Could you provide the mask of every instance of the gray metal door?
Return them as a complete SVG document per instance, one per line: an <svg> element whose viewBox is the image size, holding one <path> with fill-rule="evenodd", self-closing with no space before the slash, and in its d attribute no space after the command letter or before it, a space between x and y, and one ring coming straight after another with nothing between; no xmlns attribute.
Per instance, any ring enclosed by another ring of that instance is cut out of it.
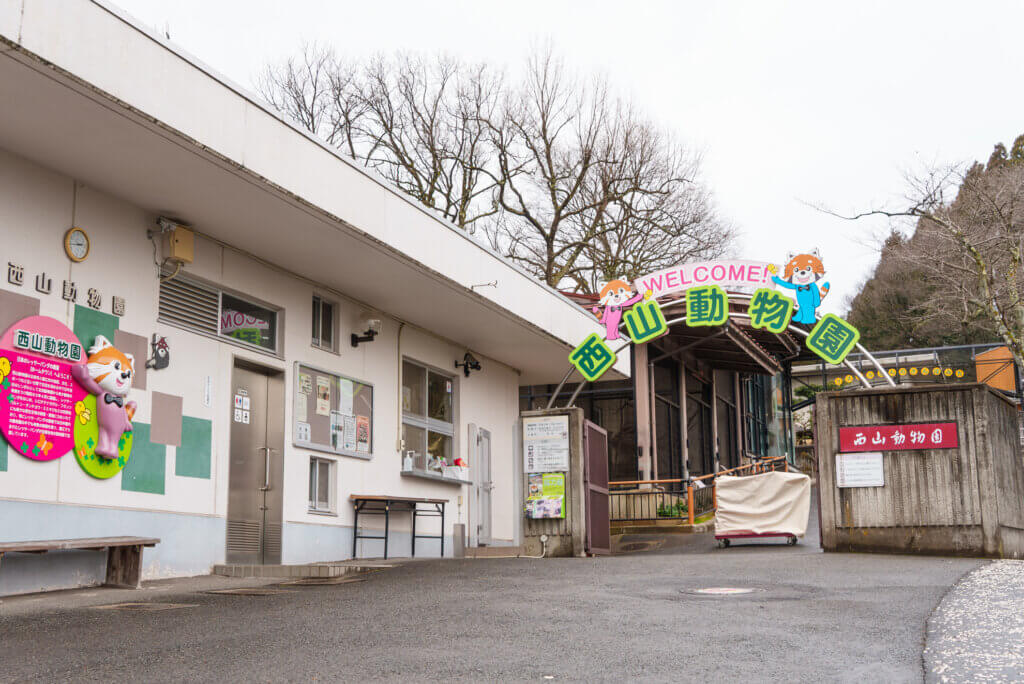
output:
<svg viewBox="0 0 1024 684"><path fill-rule="evenodd" d="M283 374L237 365L233 368L232 393L230 400L231 423L226 561L235 563L278 564L281 559L281 534L283 491L281 484L283 473L283 436L284 414Z"/></svg>
<svg viewBox="0 0 1024 684"><path fill-rule="evenodd" d="M494 488L491 471L491 434L489 430L478 428L476 442L476 463L475 467L479 469L476 506L477 516L477 524L476 537L478 545L487 545L492 543L492 498L491 493Z"/></svg>

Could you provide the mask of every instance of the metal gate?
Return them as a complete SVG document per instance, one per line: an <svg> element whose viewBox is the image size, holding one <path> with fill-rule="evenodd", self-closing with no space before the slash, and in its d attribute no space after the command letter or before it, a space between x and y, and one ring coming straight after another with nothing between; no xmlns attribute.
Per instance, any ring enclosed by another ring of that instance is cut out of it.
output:
<svg viewBox="0 0 1024 684"><path fill-rule="evenodd" d="M608 477L607 433L604 429L589 421L584 422L584 476L586 533L585 551L590 554L610 554L610 513Z"/></svg>

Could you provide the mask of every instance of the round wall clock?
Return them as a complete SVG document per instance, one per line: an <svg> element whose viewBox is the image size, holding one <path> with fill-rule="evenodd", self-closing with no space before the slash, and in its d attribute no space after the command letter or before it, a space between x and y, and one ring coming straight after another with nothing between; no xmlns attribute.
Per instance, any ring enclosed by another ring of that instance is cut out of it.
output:
<svg viewBox="0 0 1024 684"><path fill-rule="evenodd" d="M87 234L82 228L73 227L65 233L64 244L65 252L70 259L75 262L83 262L87 257L90 250L90 242Z"/></svg>

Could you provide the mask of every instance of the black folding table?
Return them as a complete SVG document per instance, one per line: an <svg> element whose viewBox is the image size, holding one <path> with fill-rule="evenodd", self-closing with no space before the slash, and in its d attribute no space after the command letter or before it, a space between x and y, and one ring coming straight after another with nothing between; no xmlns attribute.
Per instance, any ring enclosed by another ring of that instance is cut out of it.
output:
<svg viewBox="0 0 1024 684"><path fill-rule="evenodd" d="M441 546L441 556L444 557L444 521L446 500L440 499L370 495L350 495L354 507L353 546L352 558L357 558L357 543L359 539L369 539L384 540L384 559L388 558L388 540L391 512L411 512L412 526L411 556L415 557L416 539L439 539ZM359 519L361 515L383 515L385 520L384 535L359 534ZM417 521L418 517L440 517L441 531L438 535L416 534Z"/></svg>

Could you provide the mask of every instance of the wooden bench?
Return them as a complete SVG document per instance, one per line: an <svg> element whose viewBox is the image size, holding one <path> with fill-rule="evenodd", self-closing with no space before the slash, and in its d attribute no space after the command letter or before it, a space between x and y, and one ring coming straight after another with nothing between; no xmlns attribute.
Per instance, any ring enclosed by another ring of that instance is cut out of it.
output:
<svg viewBox="0 0 1024 684"><path fill-rule="evenodd" d="M383 495L353 495L349 496L354 508L353 545L352 557L357 558L357 543L359 539L369 539L384 540L384 558L388 559L388 541L391 512L410 512L412 517L412 541L411 556L415 557L416 539L439 539L441 544L441 556L444 557L444 519L447 500L443 499L391 496ZM383 536L359 534L359 518L361 514L384 515L385 524ZM440 517L441 533L437 535L429 535L417 534L416 526L418 517ZM426 509L420 508L420 505L426 505Z"/></svg>
<svg viewBox="0 0 1024 684"><path fill-rule="evenodd" d="M7 552L43 554L51 551L74 550L87 550L96 551L107 549L108 553L105 586L136 589L140 587L143 547L152 547L161 541L157 538L123 537L112 537L10 542L0 542L0 563Z"/></svg>

